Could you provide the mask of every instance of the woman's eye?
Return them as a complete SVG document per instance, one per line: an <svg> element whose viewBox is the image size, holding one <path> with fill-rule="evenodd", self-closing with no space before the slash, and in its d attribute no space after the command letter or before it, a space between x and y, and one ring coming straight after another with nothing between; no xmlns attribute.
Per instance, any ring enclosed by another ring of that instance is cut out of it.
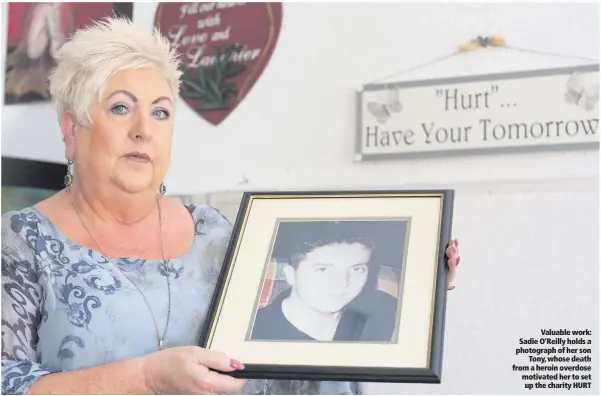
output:
<svg viewBox="0 0 601 396"><path fill-rule="evenodd" d="M364 273L367 270L366 267L363 266L353 267L354 272L360 273Z"/></svg>
<svg viewBox="0 0 601 396"><path fill-rule="evenodd" d="M157 119L164 120L169 118L169 112L163 109L158 109L152 112L153 116L157 118Z"/></svg>
<svg viewBox="0 0 601 396"><path fill-rule="evenodd" d="M126 113L127 109L128 108L124 105L120 104L111 108L111 112L118 115L122 115Z"/></svg>

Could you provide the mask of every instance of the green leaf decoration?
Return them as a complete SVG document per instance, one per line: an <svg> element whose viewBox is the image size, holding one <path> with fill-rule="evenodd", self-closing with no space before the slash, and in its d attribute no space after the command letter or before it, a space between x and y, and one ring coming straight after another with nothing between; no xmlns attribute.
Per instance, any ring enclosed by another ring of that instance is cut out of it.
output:
<svg viewBox="0 0 601 396"><path fill-rule="evenodd" d="M208 111L213 110L227 110L229 106L226 102L213 102L209 103L206 103L198 106L197 109L200 110Z"/></svg>
<svg viewBox="0 0 601 396"><path fill-rule="evenodd" d="M246 65L234 63L232 59L233 54L244 47L240 44L233 44L225 49L222 53L222 48L216 48L214 52L215 58L215 64L211 67L206 67L200 66L197 70L197 74L196 79L192 77L188 70L184 70L182 78L183 87L181 96L187 99L201 100L205 102L197 106L197 109L203 111L226 110L230 107L226 100L237 92L235 83L227 83L227 81L243 72L247 69Z"/></svg>

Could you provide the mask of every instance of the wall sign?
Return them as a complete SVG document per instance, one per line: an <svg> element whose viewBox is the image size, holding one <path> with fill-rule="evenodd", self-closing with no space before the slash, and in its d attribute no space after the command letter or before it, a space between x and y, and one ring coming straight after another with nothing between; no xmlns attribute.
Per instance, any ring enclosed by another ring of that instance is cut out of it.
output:
<svg viewBox="0 0 601 396"><path fill-rule="evenodd" d="M184 68L184 72L181 96L202 118L214 125L220 124L238 106L255 84L263 72L274 50L278 38L282 20L282 3L197 2L195 3L160 3L156 13L155 24L171 43L178 46Z"/></svg>
<svg viewBox="0 0 601 396"><path fill-rule="evenodd" d="M556 150L599 147L598 127L599 115L599 64L568 68L423 81L365 85L357 96L358 124L356 138L356 161L401 158L410 158L440 155L461 155L482 153Z"/></svg>

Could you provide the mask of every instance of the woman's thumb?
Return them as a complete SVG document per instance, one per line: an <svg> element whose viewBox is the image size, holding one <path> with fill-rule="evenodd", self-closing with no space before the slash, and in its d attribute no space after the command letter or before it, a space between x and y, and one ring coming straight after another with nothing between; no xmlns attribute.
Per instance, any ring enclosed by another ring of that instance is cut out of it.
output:
<svg viewBox="0 0 601 396"><path fill-rule="evenodd" d="M211 350L201 349L199 359L201 364L209 368L219 371L226 372L230 372L236 370L244 370L244 365L240 362L234 359L229 358L228 356L221 352Z"/></svg>

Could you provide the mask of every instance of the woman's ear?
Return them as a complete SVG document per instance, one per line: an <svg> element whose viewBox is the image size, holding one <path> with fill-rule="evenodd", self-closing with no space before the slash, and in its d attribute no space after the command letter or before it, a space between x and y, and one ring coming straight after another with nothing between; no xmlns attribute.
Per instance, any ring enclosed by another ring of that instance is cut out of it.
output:
<svg viewBox="0 0 601 396"><path fill-rule="evenodd" d="M60 118L60 125L66 147L65 158L72 160L74 159L75 143L75 134L77 123L74 116L67 112L63 112Z"/></svg>

